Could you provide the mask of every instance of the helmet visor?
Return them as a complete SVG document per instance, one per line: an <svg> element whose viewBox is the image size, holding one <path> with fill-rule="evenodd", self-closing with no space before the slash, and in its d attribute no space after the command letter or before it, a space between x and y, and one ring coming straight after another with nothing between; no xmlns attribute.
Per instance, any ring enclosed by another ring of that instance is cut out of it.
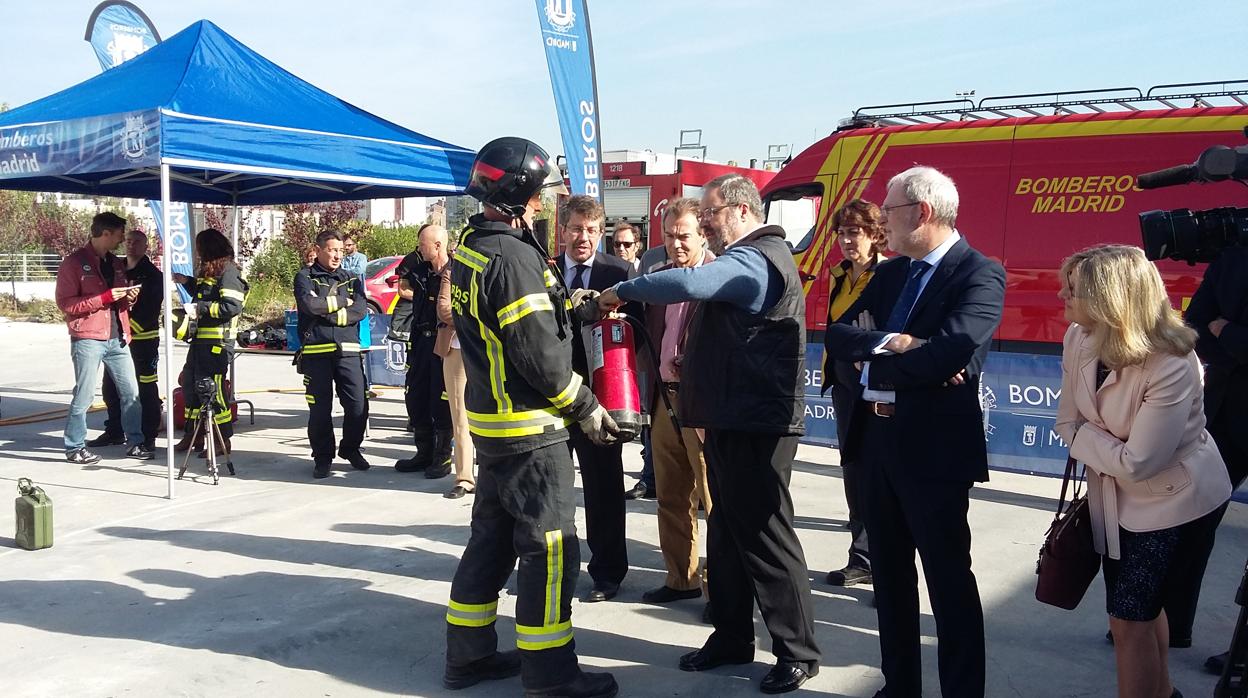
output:
<svg viewBox="0 0 1248 698"><path fill-rule="evenodd" d="M541 190L550 189L556 194L569 195L570 192L564 181L563 177L558 167L554 166L552 162L546 165L546 176L540 187Z"/></svg>

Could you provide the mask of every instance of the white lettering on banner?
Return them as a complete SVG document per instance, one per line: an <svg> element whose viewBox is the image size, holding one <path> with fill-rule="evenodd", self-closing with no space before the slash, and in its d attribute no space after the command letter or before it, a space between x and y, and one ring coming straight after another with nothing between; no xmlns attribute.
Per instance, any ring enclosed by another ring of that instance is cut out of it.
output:
<svg viewBox="0 0 1248 698"><path fill-rule="evenodd" d="M10 155L9 160L0 160L0 175L7 175L37 173L40 169L37 153L23 153L20 158L17 154Z"/></svg>
<svg viewBox="0 0 1248 698"><path fill-rule="evenodd" d="M0 149L39 147L50 145L54 143L54 136L46 130L42 130L33 135L29 132L24 132L19 129L7 135L0 134Z"/></svg>
<svg viewBox="0 0 1248 698"><path fill-rule="evenodd" d="M594 118L595 108L593 102L582 100L579 104L579 111L582 116L581 131L584 153L583 164L586 190L584 194L597 198L599 194L599 171L596 142L597 136Z"/></svg>
<svg viewBox="0 0 1248 698"><path fill-rule="evenodd" d="M813 418L820 419L835 419L835 414L832 406L823 404L817 404L806 403L804 412L807 419Z"/></svg>
<svg viewBox="0 0 1248 698"><path fill-rule="evenodd" d="M1047 445L1050 446L1056 445L1062 448L1067 448L1067 445L1057 432L1050 428L1048 435L1048 440Z"/></svg>
<svg viewBox="0 0 1248 698"><path fill-rule="evenodd" d="M565 49L569 49L575 52L576 48L576 42L571 40L548 36L546 40L546 44L551 47Z"/></svg>
<svg viewBox="0 0 1248 698"><path fill-rule="evenodd" d="M1045 386L1009 384L1008 387L1010 404L1026 404L1032 406L1038 406L1053 407L1060 397L1060 390Z"/></svg>
<svg viewBox="0 0 1248 698"><path fill-rule="evenodd" d="M805 387L822 387L822 370L808 370L805 371Z"/></svg>
<svg viewBox="0 0 1248 698"><path fill-rule="evenodd" d="M175 202L170 204L169 215L170 229L167 233L173 265L191 264L189 252L190 247L189 232L187 222L187 208L185 204Z"/></svg>

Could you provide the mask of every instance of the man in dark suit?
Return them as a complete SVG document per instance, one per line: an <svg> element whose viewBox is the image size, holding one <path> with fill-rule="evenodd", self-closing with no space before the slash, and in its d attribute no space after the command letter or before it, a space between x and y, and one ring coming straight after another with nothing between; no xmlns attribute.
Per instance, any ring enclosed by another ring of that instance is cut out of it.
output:
<svg viewBox="0 0 1248 698"><path fill-rule="evenodd" d="M881 264L858 301L827 332L825 341L830 358L862 364L862 393L850 414L844 453L862 464L866 527L870 538L885 688L875 695L890 698L913 698L921 695L919 608L915 551L921 556L939 636L939 666L942 695L969 698L985 695L985 661L983 615L970 557L970 533L967 517L970 486L987 480L986 442L978 393L980 373L1003 309L1005 270L969 246L954 228L958 204L957 188L947 176L929 167L914 167L891 179L882 208L889 247L900 256Z"/></svg>
<svg viewBox="0 0 1248 698"><path fill-rule="evenodd" d="M1195 351L1206 366L1204 400L1207 429L1214 439L1225 462L1233 487L1240 487L1248 473L1248 434L1242 426L1248 422L1248 248L1228 248L1211 264L1185 312L1185 321L1199 332ZM1194 619L1205 569L1214 544L1215 531L1211 530L1203 539L1185 588L1169 590L1164 605L1169 625L1171 646L1190 646ZM1208 659L1207 667L1220 673L1226 654Z"/></svg>
<svg viewBox="0 0 1248 698"><path fill-rule="evenodd" d="M593 444L574 424L570 429L572 446L581 472L586 514L586 537L591 553L588 569L594 586L584 601L595 602L609 600L616 595L628 569L625 529L625 508L622 455L622 443L600 446ZM592 197L577 195L569 198L560 210L560 234L564 250L557 259L557 270L569 290L585 289L602 291L628 279L632 266L617 257L598 253L597 249L603 233L605 217L603 207ZM587 329L577 326L573 334L573 367L588 385L591 380L586 350Z"/></svg>

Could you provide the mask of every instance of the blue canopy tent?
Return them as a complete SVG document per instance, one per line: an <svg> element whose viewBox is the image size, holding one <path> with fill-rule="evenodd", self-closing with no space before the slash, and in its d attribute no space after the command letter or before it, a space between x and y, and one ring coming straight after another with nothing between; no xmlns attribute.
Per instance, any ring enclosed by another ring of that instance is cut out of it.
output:
<svg viewBox="0 0 1248 698"><path fill-rule="evenodd" d="M0 188L156 199L163 201L164 230L170 230L169 201L239 206L460 193L466 185L474 152L414 132L361 110L301 80L234 39L209 21L200 21L125 63L72 87L0 115ZM166 288L173 288L171 245L163 245ZM171 306L166 302L164 346L171 347ZM166 396L173 393L172 373L166 350L164 384ZM173 440L168 446L169 498L173 498ZM174 433L172 410L167 412L167 433Z"/></svg>

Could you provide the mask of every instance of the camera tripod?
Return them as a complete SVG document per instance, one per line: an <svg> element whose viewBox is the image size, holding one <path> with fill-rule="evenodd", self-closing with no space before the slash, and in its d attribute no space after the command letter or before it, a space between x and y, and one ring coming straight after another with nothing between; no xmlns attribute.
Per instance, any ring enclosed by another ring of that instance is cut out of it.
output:
<svg viewBox="0 0 1248 698"><path fill-rule="evenodd" d="M1248 695L1248 564L1246 564L1245 574L1237 591L1236 602L1241 608L1234 631L1231 646L1223 672L1214 692L1215 698L1243 698Z"/></svg>
<svg viewBox="0 0 1248 698"><path fill-rule="evenodd" d="M225 465L230 475L235 475L235 469L232 460L232 454L227 445L215 418L218 411L213 399L201 400L201 407L192 434L191 443L195 442L202 430L207 437L205 447L205 459L214 485L219 484L219 474L217 460L217 446L220 446L224 454ZM188 467L191 450L188 450L177 476L178 481L182 479Z"/></svg>

